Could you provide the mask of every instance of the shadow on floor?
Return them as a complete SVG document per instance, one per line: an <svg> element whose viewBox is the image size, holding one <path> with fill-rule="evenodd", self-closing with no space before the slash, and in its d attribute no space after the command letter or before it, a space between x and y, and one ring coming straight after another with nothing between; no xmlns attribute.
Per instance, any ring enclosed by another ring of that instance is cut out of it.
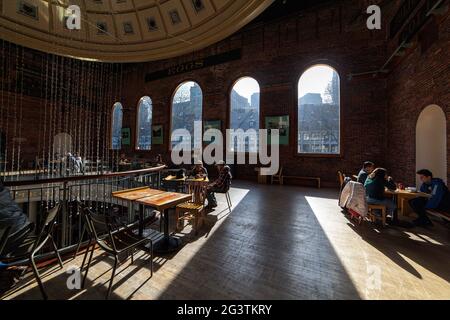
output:
<svg viewBox="0 0 450 320"><path fill-rule="evenodd" d="M92 261L88 276L86 280L85 289L78 290L76 289L72 290L68 289L67 282L71 274L64 272L72 267L80 267L73 259L64 260L64 270L60 271L59 266L52 266L48 268L40 270L42 280L46 291L50 300L54 299L63 300L75 299L80 300L98 300L105 299L114 261L111 257L101 253L95 255ZM129 282L137 272L144 268L148 269L148 278L136 285L132 292L128 293L130 298L143 286L151 279L149 254L145 252L141 251L135 254L135 259L134 264L129 263L131 260L126 258L122 260L122 264L117 268L111 295L110 300L118 299L122 300L124 297L114 294L114 290ZM14 299L23 300L36 300L43 299L34 277L32 273L28 273L13 288L14 282L13 277L19 274L17 271L6 271L1 278L3 285L3 290L0 294L0 299L6 299L11 296L15 295ZM160 257L155 257L153 261L154 265L154 274L166 263L167 259ZM94 274L95 266L100 263L106 263L108 266L104 272ZM82 278L85 273L85 269L83 269ZM81 261L78 256L77 262Z"/></svg>
<svg viewBox="0 0 450 320"><path fill-rule="evenodd" d="M257 185L240 182L237 187L250 190L240 202L235 205L232 212L221 223L208 239L159 297L161 299L361 299L356 289L310 207L299 188L295 188ZM237 189L231 191L232 200L239 196ZM219 211L225 206L225 199L220 198Z"/></svg>
<svg viewBox="0 0 450 320"><path fill-rule="evenodd" d="M443 257L450 257L450 251L448 235L449 229L438 222L431 228L423 228L419 227L409 228L405 228L394 226L381 227L380 225L365 221L360 225L357 224L346 215L349 220L348 224L354 231L360 235L362 239L382 253L399 266L417 278L422 279L421 275L403 256L413 261L448 282L450 281L450 271L447 263L443 263ZM447 238L443 237L446 233ZM433 238L433 241L428 240Z"/></svg>

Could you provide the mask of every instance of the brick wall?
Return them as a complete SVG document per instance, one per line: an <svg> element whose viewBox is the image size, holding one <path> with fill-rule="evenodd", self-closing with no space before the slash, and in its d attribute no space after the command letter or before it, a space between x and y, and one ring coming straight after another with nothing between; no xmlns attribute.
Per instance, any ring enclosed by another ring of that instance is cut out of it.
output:
<svg viewBox="0 0 450 320"><path fill-rule="evenodd" d="M358 1L344 1L339 4L320 7L274 21L251 24L235 35L200 52L170 60L127 66L122 101L126 109L125 125L135 129L136 106L141 96L148 95L153 99L153 123L164 124L166 145L154 146L151 152L135 152L132 146L127 153L136 153L143 157L152 156L157 153L164 153L166 160L170 158L167 142L169 137L171 96L178 85L186 80L195 80L201 86L204 95L203 120L222 120L222 124L229 122L229 93L235 81L244 75L254 77L261 86L260 123L264 125L264 117L272 115L289 115L291 120L290 127L290 146L281 146L281 161L289 175L317 176L335 186L337 169L350 173L357 173L363 161L369 159L386 166L385 157L387 144L384 138L387 128L384 122L387 104L386 89L386 78L360 77L349 80L347 75L377 69L383 64L386 58L385 36L387 31L369 31L366 27L365 7ZM297 155L297 91L298 81L303 71L316 63L325 63L335 67L341 78L341 89L342 157L310 157ZM241 60L170 77L161 80L145 83L144 78L146 73L214 54L228 51L235 48L242 48ZM237 175L242 178L255 177L254 166L238 166Z"/></svg>
<svg viewBox="0 0 450 320"><path fill-rule="evenodd" d="M166 160L170 159L168 140L170 136L170 111L172 95L179 84L187 80L194 80L200 84L204 95L203 120L222 120L224 130L229 120L229 93L235 81L244 76L254 77L261 86L260 121L263 127L264 117L272 115L290 115L290 146L281 146L281 161L289 175L320 176L326 184L336 186L336 171L341 170L350 174L358 171L363 161L370 160L389 169L394 177L409 184L414 182L415 160L415 127L420 111L430 104L440 105L448 116L450 92L449 32L450 26L448 14L433 18L416 37L404 56L395 58L389 67L390 73L386 75L366 75L349 77L349 74L362 73L379 69L395 49L396 39L388 41L388 23L401 1L344 0L333 4L329 3L273 20L259 19L225 40L198 52L172 59L156 62L107 67L102 64L91 64L91 71L100 87L109 86L109 95L104 91L100 102L95 88L85 101L90 101L94 119L101 118L91 123L91 132L102 132L99 141L95 135L83 135L83 145L93 154L99 144L102 155L108 155L111 104L120 99L124 108L124 126L132 129L132 146L123 149L131 157L153 158L155 154L162 153ZM342 155L338 157L310 157L297 155L297 85L302 72L316 63L325 63L335 67L341 78L341 142ZM10 147L13 136L13 110L22 110L22 135L27 141L20 146L26 161L31 161L42 146L42 130L38 123L50 119L44 108L46 99L42 89L47 60L52 63L54 56L42 54L32 50L25 50L24 60L34 76L26 76L25 93L20 96L20 109L13 99L12 88L17 87L14 71L2 71L2 92L7 92L9 104L2 107L2 131L6 130L4 123L8 122L8 139ZM153 146L151 151L135 151L136 110L140 97L149 95L153 102L153 124L164 124L165 145ZM197 59L236 49L242 49L242 59L146 83L145 74ZM381 3L383 7L383 31L371 31L367 30L365 8L371 3ZM76 93L88 91L88 80L72 83L69 104L73 110L85 103L73 100L80 96ZM254 166L238 166L236 173L239 178L255 178ZM14 46L7 44L11 57L4 61L6 54L2 54L2 65L11 66L16 58ZM88 119L87 115L82 119L69 117L74 128ZM64 114L64 103L58 103L57 114ZM71 130L56 124L53 130ZM91 100L96 98L101 107L96 108ZM77 64L81 62L64 59L66 63ZM119 79L123 68L123 82ZM80 92L76 85L83 86ZM107 68L107 74L100 71Z"/></svg>
<svg viewBox="0 0 450 320"><path fill-rule="evenodd" d="M447 117L448 144L450 141L449 121L450 117L450 61L449 57L450 47L450 19L448 13L446 15L433 17L412 41L412 47L408 49L404 57L400 59L388 78L388 107L386 117L388 125L386 139L388 147L386 157L387 162L392 174L400 180L412 185L415 184L416 161L415 157L416 147L416 124L422 110L428 106L434 104L442 108ZM437 37L433 34L437 33ZM450 158L448 162L450 166Z"/></svg>
<svg viewBox="0 0 450 320"><path fill-rule="evenodd" d="M113 103L118 100L121 85L120 74L121 66L80 61L48 54L25 48L0 40L0 131L6 138L6 149L7 171L32 168L36 156L48 158L54 154L53 143L55 135L68 132L72 138L72 151L88 159L100 158L105 159L111 158L109 147L110 120Z"/></svg>

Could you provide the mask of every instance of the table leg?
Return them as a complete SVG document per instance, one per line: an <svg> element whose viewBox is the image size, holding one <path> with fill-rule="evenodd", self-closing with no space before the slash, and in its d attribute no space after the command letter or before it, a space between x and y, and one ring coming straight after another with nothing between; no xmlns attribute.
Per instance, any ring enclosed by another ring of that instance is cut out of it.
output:
<svg viewBox="0 0 450 320"><path fill-rule="evenodd" d="M144 205L139 205L139 236L141 237L143 236L144 226L144 209L145 211Z"/></svg>
<svg viewBox="0 0 450 320"><path fill-rule="evenodd" d="M405 198L402 198L402 213L405 217L409 217L411 214L412 210L410 206L409 205L409 199Z"/></svg>
<svg viewBox="0 0 450 320"><path fill-rule="evenodd" d="M163 214L164 222L164 236L163 240L160 241L154 245L154 252L157 253L163 254L170 253L175 251L179 248L180 244L180 239L170 236L169 231L169 211L170 210L166 209L161 213Z"/></svg>

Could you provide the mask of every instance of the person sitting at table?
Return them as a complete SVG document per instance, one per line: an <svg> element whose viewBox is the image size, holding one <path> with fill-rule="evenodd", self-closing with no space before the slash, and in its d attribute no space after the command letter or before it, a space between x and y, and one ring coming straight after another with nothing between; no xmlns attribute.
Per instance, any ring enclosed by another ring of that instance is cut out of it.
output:
<svg viewBox="0 0 450 320"><path fill-rule="evenodd" d="M431 195L431 198L420 197L412 199L409 202L410 206L418 216L418 218L412 222L418 226L431 226L432 223L428 216L426 211L429 209L442 211L446 212L450 212L450 193L447 186L442 179L437 178L433 178L433 175L431 171L427 169L421 169L417 173L422 184L419 191Z"/></svg>
<svg viewBox="0 0 450 320"><path fill-rule="evenodd" d="M182 168L183 169L179 169L176 174L175 179L180 180L182 180L186 178L186 169Z"/></svg>
<svg viewBox="0 0 450 320"><path fill-rule="evenodd" d="M363 167L359 173L357 178L357 182L361 183L364 185L368 176L374 171L375 167L374 163L369 161L365 161L367 162L364 162Z"/></svg>
<svg viewBox="0 0 450 320"><path fill-rule="evenodd" d="M130 162L126 156L125 153L122 153L120 156L119 161L119 165L123 165L130 164Z"/></svg>
<svg viewBox="0 0 450 320"><path fill-rule="evenodd" d="M215 196L215 192L224 193L228 191L230 187L232 178L231 171L230 167L226 165L224 161L219 161L216 165L219 174L218 178L207 186L207 196L208 204L207 208L210 209L217 207L217 201Z"/></svg>
<svg viewBox="0 0 450 320"><path fill-rule="evenodd" d="M195 164L190 173L190 176L194 177L196 179L204 179L208 177L208 173L206 168L203 166L203 162L201 160L197 160L195 163Z"/></svg>
<svg viewBox="0 0 450 320"><path fill-rule="evenodd" d="M392 177L388 176L386 169L382 168L377 168L369 175L366 180L364 185L366 190L367 202L369 204L381 205L385 205L388 213L392 214L392 222L395 223L397 222L397 207L395 201L391 199L385 198L385 190L386 188L390 190L395 191L397 187Z"/></svg>
<svg viewBox="0 0 450 320"><path fill-rule="evenodd" d="M161 154L157 154L155 157L153 164L156 166L162 166L166 164L164 162Z"/></svg>
<svg viewBox="0 0 450 320"><path fill-rule="evenodd" d="M9 191L3 184L2 180L0 178L0 229L5 230L10 227L8 239L2 252L2 256L4 257L13 252L20 246L27 236L33 229L33 225L17 204L12 198Z"/></svg>

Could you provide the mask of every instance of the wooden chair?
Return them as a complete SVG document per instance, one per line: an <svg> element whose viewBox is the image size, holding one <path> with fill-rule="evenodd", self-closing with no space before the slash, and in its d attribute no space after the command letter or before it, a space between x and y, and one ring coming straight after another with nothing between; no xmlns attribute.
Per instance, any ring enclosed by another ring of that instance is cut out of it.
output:
<svg viewBox="0 0 450 320"><path fill-rule="evenodd" d="M273 175L271 178L271 184L274 184L274 182L278 182L281 185L283 185L283 174L282 176L283 170L283 166L280 166L280 168L277 174Z"/></svg>
<svg viewBox="0 0 450 320"><path fill-rule="evenodd" d="M177 231L181 231L184 227L184 222L186 221L192 224L195 234L198 234L198 230L200 226L204 221L204 212L206 196L206 185L204 182L196 181L188 181L187 183L188 193L192 195L192 199L189 201L181 204L176 207L177 227Z"/></svg>
<svg viewBox="0 0 450 320"><path fill-rule="evenodd" d="M382 222L382 226L385 227L386 225L386 214L387 210L385 205L382 205L368 204L368 216L371 221L374 222L377 220L381 220ZM376 210L380 210L382 214L381 217L380 217L373 212Z"/></svg>

